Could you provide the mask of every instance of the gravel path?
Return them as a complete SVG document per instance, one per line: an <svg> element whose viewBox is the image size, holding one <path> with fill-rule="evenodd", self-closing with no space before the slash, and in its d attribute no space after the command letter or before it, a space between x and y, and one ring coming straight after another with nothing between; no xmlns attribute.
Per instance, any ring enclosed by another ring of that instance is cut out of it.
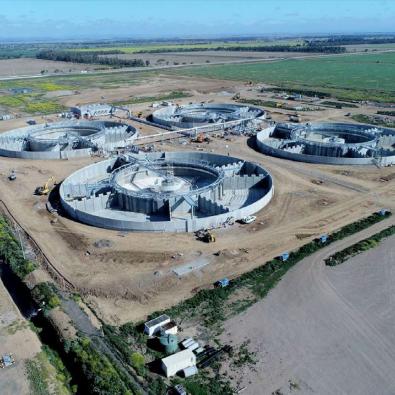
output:
<svg viewBox="0 0 395 395"><path fill-rule="evenodd" d="M326 257L395 223L391 218L351 237L331 245L297 264L265 299L253 306L243 314L233 318L226 323L223 341L238 345L250 338L249 350L256 352L257 363L253 366L244 366L235 376L240 388L246 387L242 394L271 394L278 390L283 394L395 394L395 286L395 237L384 240L379 247L357 256L334 268L326 267L323 262Z"/></svg>

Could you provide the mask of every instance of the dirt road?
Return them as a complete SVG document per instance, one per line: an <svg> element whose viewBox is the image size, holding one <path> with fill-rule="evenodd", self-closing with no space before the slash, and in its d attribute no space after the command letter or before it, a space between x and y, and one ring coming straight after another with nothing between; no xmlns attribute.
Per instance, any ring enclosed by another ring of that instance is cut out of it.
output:
<svg viewBox="0 0 395 395"><path fill-rule="evenodd" d="M344 240L333 244L297 264L265 299L252 307L243 314L233 318L226 323L222 341L240 344L250 338L249 349L256 353L257 362L253 368L246 366L238 372L234 380L242 387L246 387L242 394L271 394L278 390L283 394L293 393L340 394L395 394L395 338L393 330L395 319L394 309L395 305L394 237L387 239L377 248L355 257L342 265L332 268L325 266L323 260L330 255L394 223L392 218Z"/></svg>

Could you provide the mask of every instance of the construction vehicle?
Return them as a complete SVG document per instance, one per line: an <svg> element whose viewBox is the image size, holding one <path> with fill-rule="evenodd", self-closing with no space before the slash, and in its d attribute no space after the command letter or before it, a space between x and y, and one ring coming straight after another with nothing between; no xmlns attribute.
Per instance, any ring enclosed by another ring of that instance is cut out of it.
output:
<svg viewBox="0 0 395 395"><path fill-rule="evenodd" d="M142 118L143 113L141 112L143 111L141 111L137 113L137 117L140 118Z"/></svg>
<svg viewBox="0 0 395 395"><path fill-rule="evenodd" d="M38 186L35 190L35 194L38 195L42 196L43 195L48 195L48 194L56 184L56 181L54 177L52 175L43 186Z"/></svg>
<svg viewBox="0 0 395 395"><path fill-rule="evenodd" d="M208 144L211 141L210 138L203 133L199 133L195 138L191 140L192 142L199 143L207 142Z"/></svg>
<svg viewBox="0 0 395 395"><path fill-rule="evenodd" d="M14 181L16 178L16 174L15 170L11 170L10 174L9 174L8 178L10 181Z"/></svg>
<svg viewBox="0 0 395 395"><path fill-rule="evenodd" d="M289 121L297 123L300 123L302 120L301 116L297 113L293 114L290 114L289 117Z"/></svg>
<svg viewBox="0 0 395 395"><path fill-rule="evenodd" d="M215 242L216 240L216 238L214 234L212 233L207 229L203 229L196 232L196 236L198 240L208 243Z"/></svg>

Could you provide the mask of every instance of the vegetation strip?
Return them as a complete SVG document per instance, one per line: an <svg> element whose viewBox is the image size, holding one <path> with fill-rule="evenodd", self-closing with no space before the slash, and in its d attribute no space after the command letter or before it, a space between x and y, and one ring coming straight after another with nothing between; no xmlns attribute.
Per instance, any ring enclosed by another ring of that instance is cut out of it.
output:
<svg viewBox="0 0 395 395"><path fill-rule="evenodd" d="M149 66L149 61L145 61L141 59L123 59L116 57L105 57L99 55L104 55L109 53L113 53L115 51L91 52L63 51L51 50L43 50L36 54L37 59L42 59L54 61L60 61L76 63L93 64L97 64L109 66L117 68L118 67L142 67Z"/></svg>
<svg viewBox="0 0 395 395"><path fill-rule="evenodd" d="M395 234L395 226L391 226L374 235L370 237L360 241L345 249L337 252L329 257L325 261L326 266L335 266L340 264L355 256L368 250L376 247L380 243L382 239L389 237Z"/></svg>

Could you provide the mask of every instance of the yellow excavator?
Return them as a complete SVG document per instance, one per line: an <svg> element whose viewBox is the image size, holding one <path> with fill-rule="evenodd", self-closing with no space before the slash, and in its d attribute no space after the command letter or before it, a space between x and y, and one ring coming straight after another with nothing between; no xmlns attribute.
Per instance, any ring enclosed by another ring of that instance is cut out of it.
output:
<svg viewBox="0 0 395 395"><path fill-rule="evenodd" d="M38 186L35 190L35 194L38 195L42 196L43 195L48 195L48 194L56 184L56 181L54 177L52 175L46 182L43 186Z"/></svg>
<svg viewBox="0 0 395 395"><path fill-rule="evenodd" d="M195 234L198 240L208 243L216 242L216 236L207 229L202 229L196 232L195 233Z"/></svg>

